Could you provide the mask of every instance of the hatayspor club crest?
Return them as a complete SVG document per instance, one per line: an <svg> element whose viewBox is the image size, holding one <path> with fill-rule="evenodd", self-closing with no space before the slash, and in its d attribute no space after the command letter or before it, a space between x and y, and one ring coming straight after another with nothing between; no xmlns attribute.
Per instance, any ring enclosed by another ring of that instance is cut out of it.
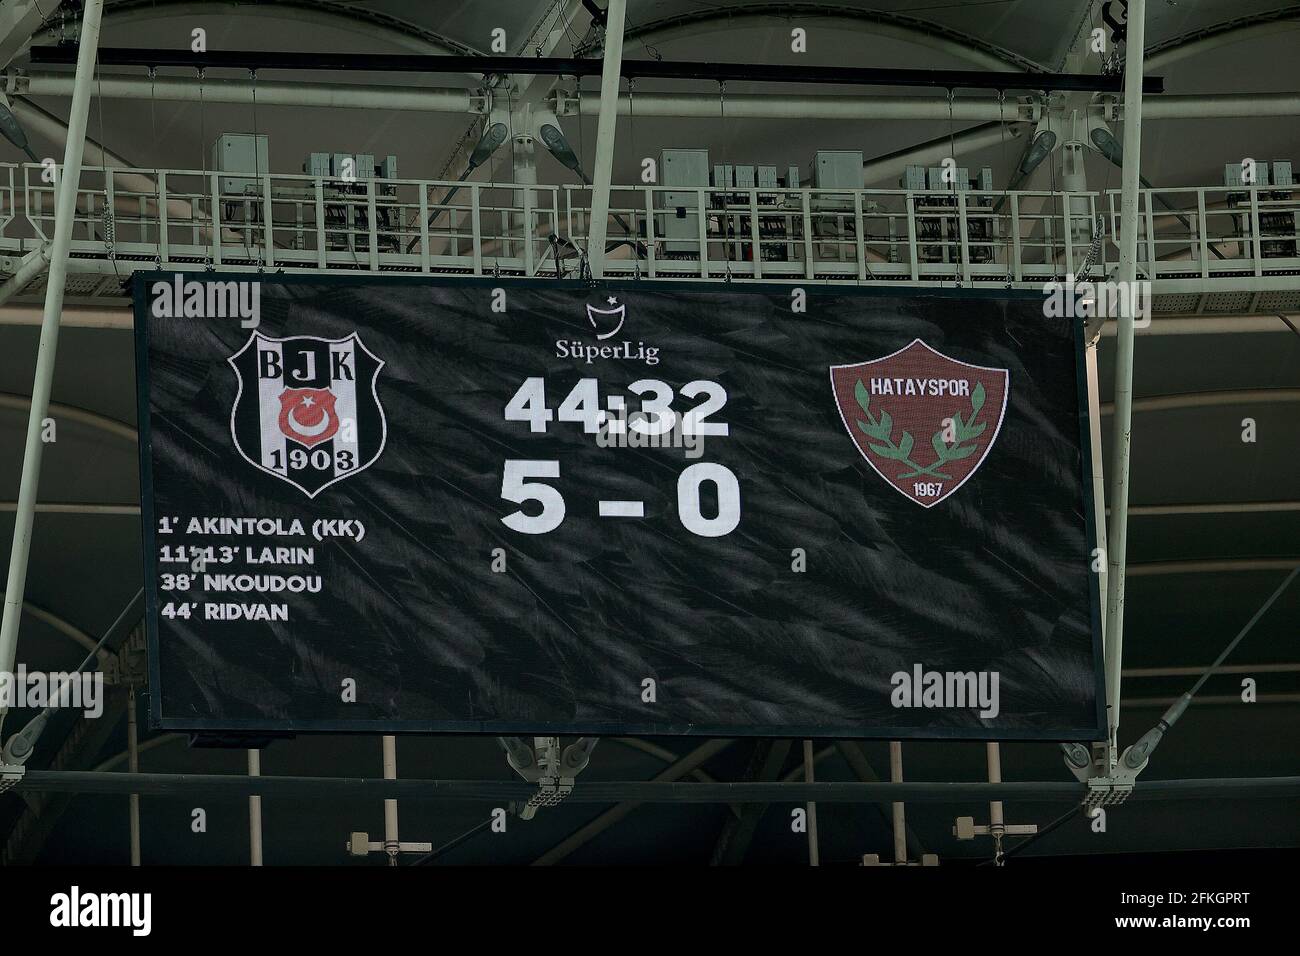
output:
<svg viewBox="0 0 1300 956"><path fill-rule="evenodd" d="M842 420L862 456L883 479L903 495L928 509L955 493L983 465L1001 429L1009 394L1009 370L972 365L949 357L916 339L903 349L876 360L830 367L831 382Z"/></svg>

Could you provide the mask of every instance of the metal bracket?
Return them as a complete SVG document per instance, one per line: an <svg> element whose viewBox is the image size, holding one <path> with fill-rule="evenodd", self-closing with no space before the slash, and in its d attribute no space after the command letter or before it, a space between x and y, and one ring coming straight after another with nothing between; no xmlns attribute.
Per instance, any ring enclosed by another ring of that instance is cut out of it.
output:
<svg viewBox="0 0 1300 956"><path fill-rule="evenodd" d="M556 117L575 115L580 111L580 99L569 91L556 87L548 97L548 103Z"/></svg>
<svg viewBox="0 0 1300 956"><path fill-rule="evenodd" d="M587 765L599 738L581 738L561 751L559 737L534 737L532 748L518 737L497 738L507 756L508 763L524 780L538 784L539 791L532 795L521 809L520 819L531 820L539 808L559 805L573 790L575 778Z"/></svg>
<svg viewBox="0 0 1300 956"><path fill-rule="evenodd" d="M347 846L349 856L364 857L373 852L387 852L389 848L387 844L382 841L370 841L368 833L355 831L350 834ZM434 844L427 842L416 842L400 841L396 847L396 853L417 853L426 854L432 852Z"/></svg>
<svg viewBox="0 0 1300 956"><path fill-rule="evenodd" d="M882 861L879 854L864 854L860 865L865 867L888 866L913 867L919 866L924 867L939 866L939 858L937 854L923 854L919 862L892 862Z"/></svg>
<svg viewBox="0 0 1300 956"><path fill-rule="evenodd" d="M1098 776L1090 778L1086 781L1087 790L1082 804L1089 814L1098 807L1122 805L1134 791L1136 779L1136 773L1124 771L1118 767L1112 776Z"/></svg>
<svg viewBox="0 0 1300 956"><path fill-rule="evenodd" d="M999 826L987 825L978 825L974 823L974 817L957 817L952 831L957 840L971 840L978 836L991 836L998 838L1005 836L1025 836L1034 835L1039 831L1036 824L1022 825L1003 824Z"/></svg>
<svg viewBox="0 0 1300 956"><path fill-rule="evenodd" d="M0 794L13 787L21 781L25 772L25 766L18 764L6 764L0 764Z"/></svg>

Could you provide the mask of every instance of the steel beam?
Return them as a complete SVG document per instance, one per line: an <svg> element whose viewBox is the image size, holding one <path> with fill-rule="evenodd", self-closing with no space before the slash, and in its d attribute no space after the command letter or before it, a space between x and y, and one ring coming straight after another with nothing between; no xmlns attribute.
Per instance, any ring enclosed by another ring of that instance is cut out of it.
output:
<svg viewBox="0 0 1300 956"><path fill-rule="evenodd" d="M138 434L134 427L123 422L74 406L51 402L47 399L41 419L52 412L55 417L75 422L133 443L138 442ZM23 396L0 392L0 410L8 409L33 413L34 399ZM20 494L18 502L18 511L27 506ZM34 501L29 505L34 508Z"/></svg>
<svg viewBox="0 0 1300 956"><path fill-rule="evenodd" d="M175 774L29 770L14 789L25 793L50 792L168 795L200 793L222 796L245 796L251 793L285 798L330 800L345 796L367 799L401 798L441 802L524 801L538 792L535 784L494 780L442 780L280 776L251 778L243 774ZM946 804L992 800L1078 802L1084 795L1083 787L1072 781L1005 782L998 784L967 782L863 783L859 782L687 783L656 781L583 781L565 798L567 803L609 804L622 801L703 804L762 802L890 803L901 800L915 803ZM1282 799L1300 796L1300 776L1139 781L1132 799L1204 799L1208 797L1254 799ZM731 741L712 741L710 747Z"/></svg>
<svg viewBox="0 0 1300 956"><path fill-rule="evenodd" d="M1270 404L1286 404L1300 402L1300 388L1264 388L1219 390L1164 396L1152 396L1129 400L1129 417L1133 411L1151 412L1198 408L1238 406L1243 405L1252 406ZM1121 409L1118 402L1104 403L1100 409L1102 415L1112 415Z"/></svg>
<svg viewBox="0 0 1300 956"><path fill-rule="evenodd" d="M769 805L764 803L742 805L740 816L727 819L715 845L711 860L712 865L738 865L742 863L758 826ZM776 781L791 749L791 741L787 739L760 738L756 743L744 776L746 782Z"/></svg>
<svg viewBox="0 0 1300 956"><path fill-rule="evenodd" d="M552 57L500 56L478 57L271 51L211 51L196 53L181 49L105 48L99 52L102 66L175 67L197 69L267 69L421 73L426 74L469 73L488 75L509 74L575 76L605 75L611 56L617 64L616 75L632 78L676 79L786 83L1038 91L1118 92L1121 88L1119 78L1108 75L974 70L932 70L887 68L808 66L764 63L721 63L705 61L623 60L623 18L615 13L613 0L607 13L605 55L602 60ZM32 65L69 64L70 52L56 45L31 48ZM1163 78L1139 79L1146 93L1163 93Z"/></svg>
<svg viewBox="0 0 1300 956"><path fill-rule="evenodd" d="M146 76L120 74L97 76L94 95L109 99L129 99L250 105L315 107L333 109L380 109L425 112L477 113L483 100L474 90L410 86L292 82L258 79L254 98L254 86L247 80L167 76L157 76L152 81ZM66 73L36 71L29 74L9 74L5 86L8 94L18 96L67 96L73 91L74 77Z"/></svg>
<svg viewBox="0 0 1300 956"><path fill-rule="evenodd" d="M50 398L77 196L96 53L104 0L86 0L77 50L77 87L73 94L55 215L55 231L51 251L42 327L37 356L20 487L0 631L0 671L12 671L17 650L18 627L24 595L34 513L44 448L42 429ZM0 702L0 728L8 708Z"/></svg>
<svg viewBox="0 0 1300 956"><path fill-rule="evenodd" d="M607 792L603 799L586 800L585 795L579 802L609 803L618 800L618 804L600 815L535 860L533 865L551 865L563 859L630 814L642 800L628 801L618 796L610 797ZM664 787L682 786L676 782L731 745L734 741L727 739L716 739L704 743L658 774L651 783L655 786ZM593 781L581 781L565 799L570 802L579 791L586 794L589 787L601 787L600 783ZM713 784L693 783L685 786L734 786L727 784ZM528 789L522 799L526 800L537 791L525 784ZM734 797L719 802L731 803L740 802Z"/></svg>
<svg viewBox="0 0 1300 956"><path fill-rule="evenodd" d="M587 250L588 261L592 278L601 278L604 273L605 252L617 117L616 108L619 89L626 7L626 0L609 0L606 16L606 30L601 81L600 101Z"/></svg>

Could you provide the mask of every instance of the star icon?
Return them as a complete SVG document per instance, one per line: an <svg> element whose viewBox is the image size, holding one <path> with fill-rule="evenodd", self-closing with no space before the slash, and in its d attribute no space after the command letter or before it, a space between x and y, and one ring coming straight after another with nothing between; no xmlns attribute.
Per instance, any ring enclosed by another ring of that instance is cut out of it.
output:
<svg viewBox="0 0 1300 956"><path fill-rule="evenodd" d="M617 304L617 298L611 295L607 299L607 303L612 306Z"/></svg>
<svg viewBox="0 0 1300 956"><path fill-rule="evenodd" d="M315 404L315 400L309 396L304 396L301 404L305 407L311 407Z"/></svg>

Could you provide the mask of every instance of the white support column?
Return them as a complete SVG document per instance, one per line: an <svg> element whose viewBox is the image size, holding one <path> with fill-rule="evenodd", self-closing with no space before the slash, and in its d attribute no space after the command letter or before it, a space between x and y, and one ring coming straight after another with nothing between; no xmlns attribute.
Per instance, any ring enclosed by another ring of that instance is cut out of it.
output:
<svg viewBox="0 0 1300 956"><path fill-rule="evenodd" d="M1128 13L1124 85L1123 164L1121 194L1119 283L1123 293L1117 331L1110 505L1111 519L1108 535L1108 566L1105 649L1108 738L1108 771L1118 760L1118 731L1121 701L1120 694L1133 390L1135 285L1137 277L1138 224L1141 148L1142 95L1145 25L1145 0L1132 0Z"/></svg>
<svg viewBox="0 0 1300 956"><path fill-rule="evenodd" d="M396 866L400 849L398 830L398 807L396 799L384 799L384 848L388 856L389 866ZM383 762L383 775L386 780L397 780L395 736L385 734L382 738Z"/></svg>
<svg viewBox="0 0 1300 956"><path fill-rule="evenodd" d="M899 800L891 804L894 851L894 860L896 864L906 864L908 860L907 849L905 815L905 804ZM903 783L901 741L889 741L890 779L892 783Z"/></svg>
<svg viewBox="0 0 1300 956"><path fill-rule="evenodd" d="M74 91L70 110L67 138L56 207L55 230L51 248L45 302L32 391L32 397L2 617L0 621L0 671L13 672L43 451L42 423L47 414L52 383L84 146L88 112L104 0L86 0L82 20ZM0 703L0 726L7 709Z"/></svg>
<svg viewBox="0 0 1300 956"><path fill-rule="evenodd" d="M259 867L263 865L262 818L261 809L261 797L257 795L250 795L248 799L249 805L250 866ZM253 777L260 777L260 751L250 748L247 752L248 764L248 776Z"/></svg>
<svg viewBox="0 0 1300 956"><path fill-rule="evenodd" d="M1001 775L1000 746L999 742L986 742L986 757L988 776L989 784L1000 784L1002 780ZM991 832L995 839L1000 841L1005 828L1003 801L990 801L990 824Z"/></svg>
<svg viewBox="0 0 1300 956"><path fill-rule="evenodd" d="M587 254L592 278L600 278L603 274L615 139L626 5L626 0L609 0L605 34L595 166L592 187L592 202Z"/></svg>
<svg viewBox="0 0 1300 956"><path fill-rule="evenodd" d="M806 825L808 841L809 865L816 867L820 865L819 852L819 843L817 827L817 808L815 802L809 801L806 805ZM804 740L803 745L804 778L807 783L815 783L815 756L812 740Z"/></svg>

